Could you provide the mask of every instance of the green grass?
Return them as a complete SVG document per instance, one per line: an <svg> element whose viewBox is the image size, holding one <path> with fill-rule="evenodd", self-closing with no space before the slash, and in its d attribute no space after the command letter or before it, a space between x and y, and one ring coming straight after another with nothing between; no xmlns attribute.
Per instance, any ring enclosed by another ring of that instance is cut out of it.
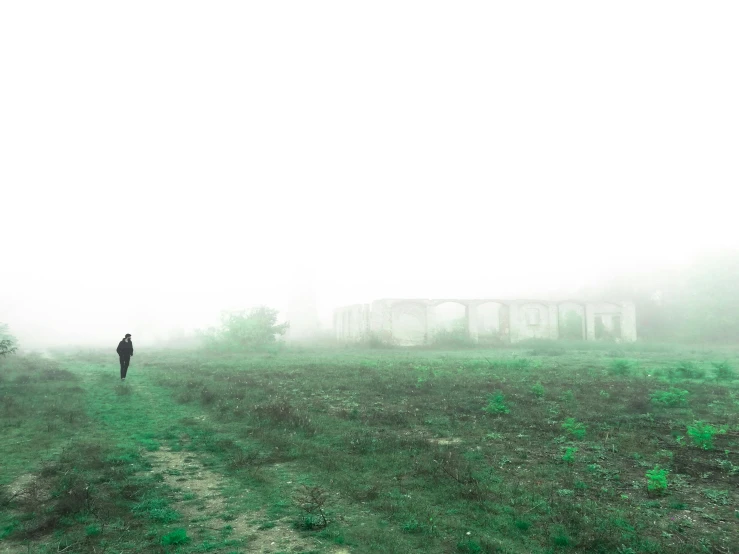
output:
<svg viewBox="0 0 739 554"><path fill-rule="evenodd" d="M0 464L0 548L25 552L246 552L250 551L359 552L675 552L726 551L739 542L735 516L739 437L739 385L728 370L713 371L719 358L722 368L736 366L736 351L534 342L519 349L441 351L430 349L283 350L249 355L190 352L138 352L124 385L117 378L116 360L96 351L57 355L56 362L32 356L0 360Z"/></svg>

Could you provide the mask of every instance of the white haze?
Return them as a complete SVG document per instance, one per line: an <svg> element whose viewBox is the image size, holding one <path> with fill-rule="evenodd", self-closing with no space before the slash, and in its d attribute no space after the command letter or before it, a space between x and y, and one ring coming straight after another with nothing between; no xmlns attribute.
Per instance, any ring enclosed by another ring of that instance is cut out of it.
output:
<svg viewBox="0 0 739 554"><path fill-rule="evenodd" d="M285 310L291 292L313 279L321 316L326 323L334 306L386 297L499 297L572 290L612 271L684 262L700 251L738 246L736 189L739 136L738 8L736 2L118 2L23 2L0 3L0 317L28 344L113 344L127 331L143 342L214 322L220 310L266 304Z"/></svg>

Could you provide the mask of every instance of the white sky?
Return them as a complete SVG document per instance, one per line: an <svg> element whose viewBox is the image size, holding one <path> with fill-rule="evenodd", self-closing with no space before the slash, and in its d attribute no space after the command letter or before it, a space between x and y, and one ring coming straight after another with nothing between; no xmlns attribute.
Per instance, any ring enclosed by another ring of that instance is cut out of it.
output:
<svg viewBox="0 0 739 554"><path fill-rule="evenodd" d="M0 318L28 340L52 337L57 341L118 340L127 331L139 337L172 327L201 325L221 309L264 303L284 309L290 288L312 273L323 315L338 305L389 296L503 296L577 286L608 271L679 261L708 248L739 247L737 194L739 138L739 5L735 2L345 2L36 2L29 0L0 2Z"/></svg>

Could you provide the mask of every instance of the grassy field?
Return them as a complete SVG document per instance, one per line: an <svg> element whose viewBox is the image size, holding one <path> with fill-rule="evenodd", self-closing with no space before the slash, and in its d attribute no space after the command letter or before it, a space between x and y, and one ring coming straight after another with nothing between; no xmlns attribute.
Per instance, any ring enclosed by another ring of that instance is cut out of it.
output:
<svg viewBox="0 0 739 554"><path fill-rule="evenodd" d="M388 553L648 553L739 552L739 356L737 350L544 344L518 349L442 351L426 350L286 350L248 355L136 350L126 384L119 382L116 355L90 351L53 357L19 356L0 359L0 553L243 552Z"/></svg>

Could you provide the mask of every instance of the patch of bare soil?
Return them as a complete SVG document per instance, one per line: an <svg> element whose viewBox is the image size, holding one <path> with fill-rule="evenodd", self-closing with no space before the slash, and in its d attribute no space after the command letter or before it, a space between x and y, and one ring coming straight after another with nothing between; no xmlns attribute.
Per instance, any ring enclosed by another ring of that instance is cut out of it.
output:
<svg viewBox="0 0 739 554"><path fill-rule="evenodd" d="M0 498L4 502L10 503L11 501L39 505L50 497L50 491L41 485L36 475L30 473L26 473L21 475L17 478L4 489L4 498ZM10 544L6 541L0 540L0 554L16 554L20 552L29 552L26 546L21 547L17 544Z"/></svg>
<svg viewBox="0 0 739 554"><path fill-rule="evenodd" d="M462 442L462 439L458 437L454 437L450 438L435 438L427 439L431 442L442 446L449 445L458 444Z"/></svg>
<svg viewBox="0 0 739 554"><path fill-rule="evenodd" d="M245 551L265 553L278 552L301 552L319 549L323 546L310 537L305 537L291 527L290 522L281 520L272 528L260 528L258 521L264 520L260 513L239 513L236 518L225 521L219 516L228 511L228 501L221 492L225 484L223 476L208 469L190 452L161 449L148 454L154 470L162 474L167 485L182 490L184 499L173 504L173 508L182 514L189 528L204 528L219 531L229 526L233 530L228 538L243 541ZM331 549L336 554L348 554L349 550L343 549L338 551ZM248 490L244 490L242 494L250 494Z"/></svg>

